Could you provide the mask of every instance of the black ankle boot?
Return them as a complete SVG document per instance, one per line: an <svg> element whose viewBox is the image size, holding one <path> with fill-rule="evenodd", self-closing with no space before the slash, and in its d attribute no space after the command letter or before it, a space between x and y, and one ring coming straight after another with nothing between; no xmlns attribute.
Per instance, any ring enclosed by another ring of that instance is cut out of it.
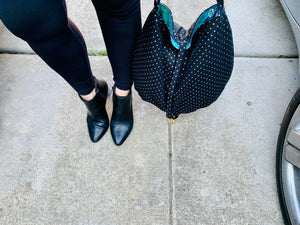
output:
<svg viewBox="0 0 300 225"><path fill-rule="evenodd" d="M104 80L100 79L97 79L96 82L97 82L96 87L96 94L94 98L92 100L88 101L85 100L80 97L86 106L88 110L87 115L87 124L90 137L93 142L96 142L100 140L107 130L109 126L109 121L105 106L108 93L108 88L107 84Z"/></svg>
<svg viewBox="0 0 300 225"><path fill-rule="evenodd" d="M111 120L111 124L110 126L112 137L114 141L115 144L119 146L123 143L130 133L132 129L133 125L133 121L132 100L132 94L131 89L129 93L127 96L123 97L117 96L113 90L113 112Z"/></svg>

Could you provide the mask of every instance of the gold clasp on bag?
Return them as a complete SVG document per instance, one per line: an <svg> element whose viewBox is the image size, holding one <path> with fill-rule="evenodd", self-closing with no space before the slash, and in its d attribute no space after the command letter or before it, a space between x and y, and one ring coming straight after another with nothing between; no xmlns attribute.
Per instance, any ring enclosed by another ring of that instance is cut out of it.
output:
<svg viewBox="0 0 300 225"><path fill-rule="evenodd" d="M171 125L173 125L174 121L174 119L172 119L166 118L170 124Z"/></svg>

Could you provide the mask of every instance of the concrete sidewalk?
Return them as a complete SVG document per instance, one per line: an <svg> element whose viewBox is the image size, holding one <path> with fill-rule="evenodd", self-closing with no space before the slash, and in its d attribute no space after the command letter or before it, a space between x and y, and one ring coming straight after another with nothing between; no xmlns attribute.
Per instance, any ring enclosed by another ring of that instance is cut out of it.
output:
<svg viewBox="0 0 300 225"><path fill-rule="evenodd" d="M277 196L275 173L275 158L277 137L284 112L299 83L297 75L298 63L296 46L286 18L280 5L276 0L230 0L225 5L233 30L236 57L233 75L218 101L206 108L190 114L181 115L171 127L165 119L165 114L153 106L145 102L134 91L134 129L124 144L119 147L114 145L109 131L98 144L90 143L85 122L86 111L76 94L62 79L34 54L27 44L11 35L4 27L0 25L0 52L0 57L0 224L61 224L142 225L146 224L177 225L243 224L272 225L283 224ZM89 51L105 49L96 16L89 0L68 0L69 14L81 30L86 40ZM202 6L191 0L180 6L180 0L170 0L169 4L174 11L174 19L187 28L205 7L212 5L215 1L201 0ZM112 86L112 73L107 57L89 56L94 75L105 78ZM153 6L152 0L142 0L143 21ZM107 105L108 113L112 111L111 98Z"/></svg>

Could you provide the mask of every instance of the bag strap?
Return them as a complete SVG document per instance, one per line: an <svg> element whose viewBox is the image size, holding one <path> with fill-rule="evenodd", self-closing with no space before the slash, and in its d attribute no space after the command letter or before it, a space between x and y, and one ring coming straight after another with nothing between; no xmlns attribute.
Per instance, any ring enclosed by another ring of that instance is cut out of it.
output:
<svg viewBox="0 0 300 225"><path fill-rule="evenodd" d="M222 8L224 5L224 0L217 0L217 3L220 8ZM154 0L154 4L155 8L158 8L159 4L160 4L160 0Z"/></svg>
<svg viewBox="0 0 300 225"><path fill-rule="evenodd" d="M156 9L157 9L160 3L160 0L154 0L154 5Z"/></svg>
<svg viewBox="0 0 300 225"><path fill-rule="evenodd" d="M222 8L224 5L224 0L217 0L217 3L220 8Z"/></svg>

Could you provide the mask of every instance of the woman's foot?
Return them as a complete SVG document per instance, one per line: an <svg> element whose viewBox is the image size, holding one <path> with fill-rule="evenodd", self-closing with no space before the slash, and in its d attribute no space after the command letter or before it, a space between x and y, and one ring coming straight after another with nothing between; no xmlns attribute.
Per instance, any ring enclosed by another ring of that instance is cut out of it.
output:
<svg viewBox="0 0 300 225"><path fill-rule="evenodd" d="M104 80L100 79L95 79L96 81L96 86L94 90L89 94L88 95L80 96L81 100L83 101L86 106L88 110L87 115L87 123L89 134L90 137L93 142L98 142L103 136L107 130L109 126L109 121L105 106L107 97L108 89L107 83Z"/></svg>
<svg viewBox="0 0 300 225"><path fill-rule="evenodd" d="M112 136L113 139L115 144L119 146L120 145L124 142L130 133L132 129L133 125L133 121L132 100L132 94L131 90L125 91L120 90L115 87L113 93L113 113L112 115L110 127Z"/></svg>

